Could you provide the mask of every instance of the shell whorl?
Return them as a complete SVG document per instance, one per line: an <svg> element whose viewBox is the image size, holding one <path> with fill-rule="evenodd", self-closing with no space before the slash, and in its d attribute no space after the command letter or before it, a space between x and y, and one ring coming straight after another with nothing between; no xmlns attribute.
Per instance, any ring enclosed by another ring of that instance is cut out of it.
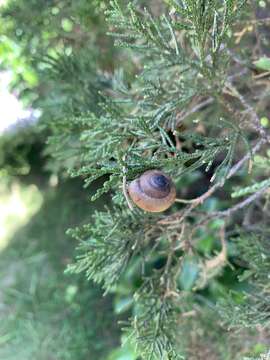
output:
<svg viewBox="0 0 270 360"><path fill-rule="evenodd" d="M161 171L157 170L149 170L144 173L138 178L132 181L129 186L128 191L131 198L136 205L141 208L147 211L152 212L160 212L165 210L172 205L175 199L176 195L176 190L174 185L171 179L166 174Z"/></svg>

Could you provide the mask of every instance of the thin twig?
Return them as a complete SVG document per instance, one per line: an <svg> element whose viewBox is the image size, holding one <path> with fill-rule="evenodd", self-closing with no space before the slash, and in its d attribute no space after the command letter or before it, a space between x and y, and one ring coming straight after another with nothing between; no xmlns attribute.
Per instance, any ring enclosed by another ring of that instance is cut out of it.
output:
<svg viewBox="0 0 270 360"><path fill-rule="evenodd" d="M239 21L239 23L243 23L254 24L254 23L259 24L270 23L270 17L265 17L267 18L257 19L251 19L243 20Z"/></svg>
<svg viewBox="0 0 270 360"><path fill-rule="evenodd" d="M209 98L196 105L190 110L185 113L181 116L177 118L177 124L178 124L191 115L197 112L205 107L210 104L213 103L214 99L212 97L210 98Z"/></svg>
<svg viewBox="0 0 270 360"><path fill-rule="evenodd" d="M266 137L266 132L264 128L262 126L260 122L260 120L255 110L248 102L243 95L239 93L237 89L232 85L232 83L227 82L226 84L228 88L232 91L232 95L233 95L239 100L246 111L251 117L252 121L252 124L255 129L262 137Z"/></svg>
<svg viewBox="0 0 270 360"><path fill-rule="evenodd" d="M227 217L230 216L239 210L240 210L247 206L254 201L262 196L269 188L269 186L266 186L259 190L255 193L250 196L244 200L240 202L234 206L226 210L213 213L213 216L223 217Z"/></svg>
<svg viewBox="0 0 270 360"><path fill-rule="evenodd" d="M225 225L223 225L220 230L221 251L214 257L213 258L206 261L202 264L202 270L200 280L197 286L195 286L194 290L197 290L203 288L207 283L216 273L216 271L218 271L223 267L224 267L227 261L227 249L225 237Z"/></svg>
<svg viewBox="0 0 270 360"><path fill-rule="evenodd" d="M163 225L167 225L171 224L176 223L180 224L197 206L201 204L223 185L225 181L220 181L215 184L211 187L203 194L196 198L188 200L186 200L192 204L186 208L179 213L179 212L158 221L159 224ZM251 156L258 152L267 141L267 139L263 138L258 141L258 143L252 148L251 153L247 154L232 167L227 175L226 180L230 179L242 167L245 162L251 158ZM177 199L179 203L185 201L184 199Z"/></svg>
<svg viewBox="0 0 270 360"><path fill-rule="evenodd" d="M123 193L126 200L129 208L133 211L133 206L129 198L129 197L127 189L127 181L126 174L127 170L124 164L122 170L123 171L123 175L122 188ZM126 156L123 156L123 162L125 162Z"/></svg>
<svg viewBox="0 0 270 360"><path fill-rule="evenodd" d="M206 261L205 265L207 271L208 270L221 266L226 263L227 257L227 249L225 237L225 225L223 225L220 230L220 234L221 250L216 257L213 258L207 261Z"/></svg>

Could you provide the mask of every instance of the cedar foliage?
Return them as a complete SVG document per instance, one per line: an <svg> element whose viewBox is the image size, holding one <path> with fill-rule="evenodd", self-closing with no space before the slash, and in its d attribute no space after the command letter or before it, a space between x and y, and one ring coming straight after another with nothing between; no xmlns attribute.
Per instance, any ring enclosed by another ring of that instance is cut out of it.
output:
<svg viewBox="0 0 270 360"><path fill-rule="evenodd" d="M79 136L85 151L80 154L80 165L71 170L71 176L84 176L86 187L101 176L105 181L92 200L111 190L115 191L113 207L95 214L94 224L70 232L82 242L78 249L77 262L68 268L74 272L85 271L89 278L104 285L106 290L113 289L134 260L139 261L140 283L134 291L133 298L135 309L127 329L143 359L178 359L188 353L190 339L178 341L182 329L181 318L193 311L203 312L206 318L212 310L198 299L198 290L207 288L227 263L226 229L234 226L231 215L263 195L269 187L268 179L261 182L255 178L255 185L236 192L233 196L254 193L251 197L225 210L221 209L208 213L205 209L199 212L195 209L209 196L202 195L183 208L174 206L168 214L156 215L147 214L137 209L129 210L121 187L147 169L161 168L173 177L181 193L181 180L195 171L209 172L210 196L213 191L226 186L225 182L238 170L237 159L240 154L251 161L255 151L269 140L256 112L249 100L253 96L244 89L243 96L234 84L242 70L238 68L233 73L231 68L240 65L248 72L248 62L237 58L242 54L235 54L229 34L239 19L246 21L247 12L242 1L190 1L169 1L167 12L155 18L147 9L139 8L130 3L126 9L116 1L112 1L106 12L110 28L109 35L116 38L116 45L136 53L136 76L128 82L123 71L117 71L112 81L112 89L104 92L101 104L102 114L90 114L73 120L86 126ZM215 229L215 240L221 239L222 251L211 259L206 258L198 246L202 238L202 231L210 231L211 227ZM268 318L267 312L262 316L260 306L266 307L257 299L256 306L248 304L254 302L252 295L247 295L239 314L256 318ZM197 274L188 297L179 283L179 274L183 271L186 262ZM232 312L226 306L228 300L219 308L222 316L231 319ZM199 106L210 108L206 119L196 114ZM257 252L261 253L260 246L252 246L248 261L252 261ZM195 113L201 123L201 129L191 121ZM245 235L236 245L239 252L246 239ZM236 315L232 318L235 324L243 323ZM236 309L235 301L231 300L229 304ZM257 144L254 149L253 139L257 137ZM114 96L108 97L112 90ZM250 307L254 310L251 316Z"/></svg>
<svg viewBox="0 0 270 360"><path fill-rule="evenodd" d="M164 0L154 15L150 5L146 9L139 0L128 3L115 0L106 5L105 14L108 26L108 36L114 39L118 50L115 63L122 63L112 74L103 68L87 80L88 86L82 87L84 81L76 83L79 73L85 80L86 70L84 60L88 55L80 51L71 55L58 55L49 61L51 77L70 79L67 95L78 86L79 101L56 117L42 119L44 126L50 130L48 153L67 167L71 177L83 176L86 189L99 179L102 184L92 198L93 202L107 192L111 194L112 202L102 210L95 213L90 223L68 231L79 241L75 262L67 270L74 273L86 272L87 278L101 284L106 292L116 293L128 297L132 314L123 327L128 339L134 343L138 357L146 360L165 359L242 359L238 352L247 353L259 337L269 339L269 288L267 280L269 271L269 197L269 151L269 134L267 122L269 107L267 102L269 74L259 59L266 59L269 40L265 35L266 20L257 17L257 4L238 0ZM175 180L179 199L170 210L161 214L148 214L136 208L130 209L123 190L126 184L148 169L162 169ZM248 349L243 344L243 339L247 339Z"/></svg>
<svg viewBox="0 0 270 360"><path fill-rule="evenodd" d="M235 358L240 346L240 338L235 345L225 327L230 326L243 328L246 323L254 329L256 324L268 329L269 301L263 275L269 268L269 254L263 245L267 226L267 215L262 219L260 213L264 209L268 214L268 203L263 200L269 187L269 172L256 169L253 156L269 142L269 136L259 119L269 109L264 105L257 110L254 93L263 95L266 86L259 88L252 80L254 54L238 50L231 35L242 24L248 23L251 15L250 6L243 1L231 0L218 1L196 0L166 1L166 10L158 16L152 16L151 10L132 3L124 7L117 1L111 1L105 12L109 28L108 35L113 37L122 54L127 54L134 64L133 74L121 69L116 70L109 87L100 93L99 111L66 118L67 130L73 137L72 123L80 127L79 140L81 148L76 161L70 170L71 176L83 176L86 188L99 178L103 180L103 184L91 200L95 200L110 190L113 204L95 214L92 223L81 228L70 230L70 234L79 240L76 262L69 267L70 272L85 272L88 278L102 284L106 291L116 291L126 272L132 271L138 280L131 291L134 314L124 328L142 359L179 359L192 357L192 332L199 344L214 342L212 353L219 358ZM123 187L147 169L163 169L174 179L180 197L187 195L196 198L181 201L164 214L152 215L135 208L129 210ZM260 296L255 296L255 290L249 289L226 296L226 288L213 291L213 286L227 269L228 259L237 268L239 255L242 267L251 268L240 275L236 268L231 274L246 282L255 278L254 288L259 290ZM206 205L215 192L225 197L212 212ZM233 190L228 180L240 171L245 172L238 189ZM250 237L246 232L259 219L262 236L255 233ZM191 190L199 184L192 181L192 174L197 174L203 185L196 191L183 190L185 182ZM208 253L202 245L207 233L213 237L213 243ZM215 331L223 336L218 339L205 328L213 318ZM237 203L230 199L230 193L234 197L246 196ZM201 328L205 329L203 341L198 332ZM242 73L246 76L247 86L241 81ZM248 215L240 211L249 205ZM246 180L247 173L252 177L252 184ZM262 256L267 261L255 261ZM185 272L191 277L189 285ZM214 312L221 314L219 318L214 317ZM236 250L230 250L231 242ZM249 162L249 168L242 169Z"/></svg>

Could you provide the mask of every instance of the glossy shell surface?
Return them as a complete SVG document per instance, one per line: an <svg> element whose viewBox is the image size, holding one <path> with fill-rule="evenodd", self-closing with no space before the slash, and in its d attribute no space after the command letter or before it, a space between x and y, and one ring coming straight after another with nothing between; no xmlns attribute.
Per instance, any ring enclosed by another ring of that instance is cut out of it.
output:
<svg viewBox="0 0 270 360"><path fill-rule="evenodd" d="M146 211L151 212L160 212L164 211L170 207L174 203L176 195L176 189L170 177L163 172L159 170L149 170L144 173L138 178L132 181L127 189L132 200L137 206Z"/></svg>

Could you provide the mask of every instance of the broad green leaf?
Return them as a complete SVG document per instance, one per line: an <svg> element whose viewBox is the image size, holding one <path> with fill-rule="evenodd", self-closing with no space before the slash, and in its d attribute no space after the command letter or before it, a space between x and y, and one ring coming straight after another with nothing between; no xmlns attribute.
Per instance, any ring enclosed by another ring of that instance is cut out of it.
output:
<svg viewBox="0 0 270 360"><path fill-rule="evenodd" d="M260 59L254 62L255 66L260 69L268 71L270 71L270 58L266 57L261 57Z"/></svg>
<svg viewBox="0 0 270 360"><path fill-rule="evenodd" d="M194 260L190 259L186 259L184 262L180 276L179 281L182 288L183 289L187 291L192 289L193 286L197 278L197 277L199 270L198 265Z"/></svg>

